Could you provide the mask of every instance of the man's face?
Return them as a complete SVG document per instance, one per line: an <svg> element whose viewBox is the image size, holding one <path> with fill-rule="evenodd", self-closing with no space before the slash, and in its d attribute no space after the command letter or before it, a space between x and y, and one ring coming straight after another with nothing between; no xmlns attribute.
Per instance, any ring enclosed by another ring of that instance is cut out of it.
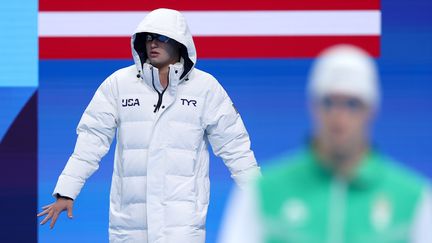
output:
<svg viewBox="0 0 432 243"><path fill-rule="evenodd" d="M334 152L344 154L364 142L368 134L369 125L372 115L372 109L358 98L345 95L329 95L313 102L313 111L315 119L318 139L329 149Z"/></svg>
<svg viewBox="0 0 432 243"><path fill-rule="evenodd" d="M146 52L151 64L157 68L161 68L175 63L179 61L179 46L174 40L170 39L167 41L162 41L155 37L159 36L154 34L152 38L147 38L146 43Z"/></svg>

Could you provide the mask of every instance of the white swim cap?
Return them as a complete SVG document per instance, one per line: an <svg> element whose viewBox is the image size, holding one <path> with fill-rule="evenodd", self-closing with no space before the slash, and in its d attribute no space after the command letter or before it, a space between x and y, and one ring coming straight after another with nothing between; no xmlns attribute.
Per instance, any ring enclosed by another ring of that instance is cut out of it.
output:
<svg viewBox="0 0 432 243"><path fill-rule="evenodd" d="M332 46L321 53L313 66L309 79L309 85L308 89L309 95L313 98L321 98L328 95L335 94L349 95L359 98L367 104L374 107L378 105L380 96L378 80L377 68L375 63L371 56L361 49L351 45L344 45Z"/></svg>

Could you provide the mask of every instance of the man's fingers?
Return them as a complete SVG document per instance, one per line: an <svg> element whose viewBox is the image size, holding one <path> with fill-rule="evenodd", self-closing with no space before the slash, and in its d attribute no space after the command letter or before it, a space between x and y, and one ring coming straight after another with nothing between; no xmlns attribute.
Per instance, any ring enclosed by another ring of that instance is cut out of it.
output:
<svg viewBox="0 0 432 243"><path fill-rule="evenodd" d="M52 206L54 203L52 203L47 205L46 205L42 207L42 209L46 209Z"/></svg>
<svg viewBox="0 0 432 243"><path fill-rule="evenodd" d="M67 213L69 218L73 218L72 210L72 206L70 204L67 208Z"/></svg>
<svg viewBox="0 0 432 243"><path fill-rule="evenodd" d="M51 221L50 225L50 229L52 229L54 226L56 222L59 215L59 212L54 212L54 214Z"/></svg>
<svg viewBox="0 0 432 243"><path fill-rule="evenodd" d="M53 214L53 210L50 210L47 216L42 220L40 224L43 225L51 218Z"/></svg>
<svg viewBox="0 0 432 243"><path fill-rule="evenodd" d="M42 216L46 214L50 211L49 207L48 209L46 209L40 213L36 215L38 216L36 217L38 217Z"/></svg>
<svg viewBox="0 0 432 243"><path fill-rule="evenodd" d="M73 203L65 201L56 201L58 202L48 205L44 206L44 211L43 211L36 215L39 216L47 215L46 216L39 224L43 225L48 221L51 219L50 228L53 229L59 216L63 211L67 210L67 214L70 219L73 217L72 211L73 207Z"/></svg>

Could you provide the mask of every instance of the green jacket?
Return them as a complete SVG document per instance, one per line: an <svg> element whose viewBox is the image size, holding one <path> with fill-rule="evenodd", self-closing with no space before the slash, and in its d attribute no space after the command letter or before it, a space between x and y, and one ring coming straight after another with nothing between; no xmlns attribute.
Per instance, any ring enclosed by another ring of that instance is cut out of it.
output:
<svg viewBox="0 0 432 243"><path fill-rule="evenodd" d="M223 228L230 233L223 233L221 242L225 243L229 242L238 243L247 242L286 243L290 242L311 243L373 243L432 242L432 200L425 180L405 168L399 166L388 158L375 152L368 154L357 169L355 178L349 182L337 178L328 170L322 167L312 150L306 149L293 156L284 156L275 163L278 165L264 171L263 176L249 195L237 201L237 210L228 210L227 222L232 219L234 226ZM246 241L241 235L241 223L246 228L251 228L255 235ZM228 235L237 235L236 241L230 240ZM257 237L261 240L251 240ZM242 214L245 219L241 220ZM250 211L241 213L246 210Z"/></svg>

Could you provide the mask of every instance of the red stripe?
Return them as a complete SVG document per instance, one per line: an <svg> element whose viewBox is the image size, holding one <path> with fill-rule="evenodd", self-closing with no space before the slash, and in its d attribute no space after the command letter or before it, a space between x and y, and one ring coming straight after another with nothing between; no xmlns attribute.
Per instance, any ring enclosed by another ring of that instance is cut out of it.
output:
<svg viewBox="0 0 432 243"><path fill-rule="evenodd" d="M380 9L380 0L219 0L215 1L187 0L124 0L120 1L118 0L39 0L39 7L40 11L147 11L162 7L175 9L183 11L186 10L192 11L207 10L260 10L376 10Z"/></svg>
<svg viewBox="0 0 432 243"><path fill-rule="evenodd" d="M199 58L281 58L304 57L313 57L327 47L337 44L343 43L356 45L363 48L376 58L380 53L380 36L374 36L282 36L260 37L252 36L250 37L194 37L195 42ZM39 37L39 53L40 59L127 59L131 58L130 44L130 38L125 37Z"/></svg>

